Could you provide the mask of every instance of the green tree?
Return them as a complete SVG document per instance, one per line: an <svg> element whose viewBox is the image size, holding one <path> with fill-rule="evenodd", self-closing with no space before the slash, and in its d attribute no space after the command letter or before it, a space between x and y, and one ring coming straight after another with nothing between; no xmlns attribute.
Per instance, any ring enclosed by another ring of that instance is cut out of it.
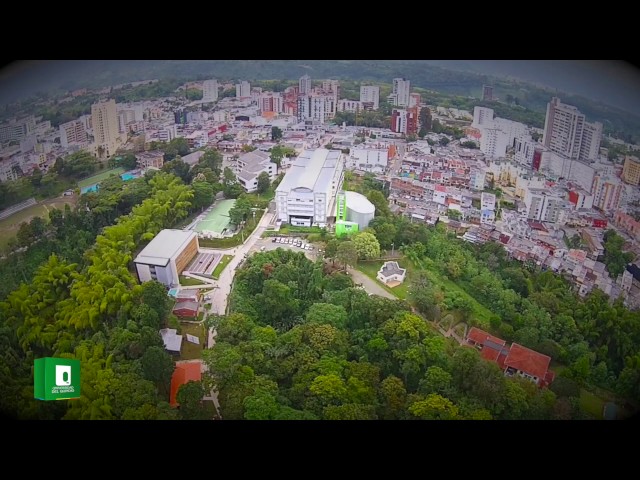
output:
<svg viewBox="0 0 640 480"><path fill-rule="evenodd" d="M391 217L391 212L389 208L387 200L382 192L377 190L370 190L366 196L369 201L374 205L375 209L375 215L376 217L380 216L386 218Z"/></svg>
<svg viewBox="0 0 640 480"><path fill-rule="evenodd" d="M409 412L414 416L420 419L427 420L452 420L459 419L458 412L458 407L448 399L436 394L429 394L424 400L416 401L409 408Z"/></svg>
<svg viewBox="0 0 640 480"><path fill-rule="evenodd" d="M378 418L375 412L375 406L362 404L349 403L337 406L335 405L331 405L324 408L324 420L377 420Z"/></svg>
<svg viewBox="0 0 640 480"><path fill-rule="evenodd" d="M194 207L202 209L209 206L213 203L214 197L214 187L209 183L205 181L194 181L191 185L194 193L193 202Z"/></svg>
<svg viewBox="0 0 640 480"><path fill-rule="evenodd" d="M149 348L144 354L141 359L141 364L145 378L159 385L167 392L175 366L174 362L170 355L161 347L154 346Z"/></svg>
<svg viewBox="0 0 640 480"><path fill-rule="evenodd" d="M264 193L269 189L271 181L270 182L269 174L266 172L262 172L258 175L257 180L257 191L260 195ZM276 128L278 127L273 127Z"/></svg>
<svg viewBox="0 0 640 480"><path fill-rule="evenodd" d="M279 141L283 136L283 132L282 131L279 127L275 126L273 126L271 132L271 140L275 142Z"/></svg>
<svg viewBox="0 0 640 480"><path fill-rule="evenodd" d="M336 258L339 262L343 264L343 268L346 269L348 264L355 267L357 263L358 257L358 252L355 245L353 241L344 241L338 245L336 253Z"/></svg>
<svg viewBox="0 0 640 480"><path fill-rule="evenodd" d="M325 257L329 258L335 261L337 255L338 247L340 243L336 238L329 240L326 245L325 252Z"/></svg>
<svg viewBox="0 0 640 480"><path fill-rule="evenodd" d="M205 394L205 390L201 381L190 381L180 386L176 394L176 401L178 402L179 406L180 417L185 420L209 420L207 412L203 407L203 398Z"/></svg>
<svg viewBox="0 0 640 480"><path fill-rule="evenodd" d="M352 241L359 259L371 259L380 257L380 246L375 236L369 232L361 232L354 236L353 241Z"/></svg>
<svg viewBox="0 0 640 480"><path fill-rule="evenodd" d="M399 419L403 418L404 411L406 407L407 392L402 380L397 377L390 375L380 383L379 394L381 407L380 407L382 419L391 420Z"/></svg>
<svg viewBox="0 0 640 480"><path fill-rule="evenodd" d="M185 184L189 184L191 180L190 166L177 157L173 160L165 162L162 167L162 171L173 174L182 180Z"/></svg>
<svg viewBox="0 0 640 480"><path fill-rule="evenodd" d="M153 280L144 283L141 290L140 297L143 303L152 308L157 314L160 321L164 321L169 313L171 308L169 298L165 286L157 281Z"/></svg>

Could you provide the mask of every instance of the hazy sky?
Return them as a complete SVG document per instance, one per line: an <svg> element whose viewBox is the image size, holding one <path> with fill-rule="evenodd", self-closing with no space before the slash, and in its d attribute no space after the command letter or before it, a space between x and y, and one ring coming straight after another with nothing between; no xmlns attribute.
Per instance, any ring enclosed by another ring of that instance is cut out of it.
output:
<svg viewBox="0 0 640 480"><path fill-rule="evenodd" d="M635 66L624 61L602 60L427 60L429 64L457 70L465 70L489 75L508 76L570 93L574 93L618 107L640 116L640 70ZM68 84L70 79L76 80L81 77L100 76L104 71L104 65L110 61L49 60L43 61L16 62L0 69L0 103L2 104L32 95L37 91L44 90L50 85L57 88ZM114 61L114 64L130 63ZM122 82L132 80L126 77ZM132 66L138 61L131 61Z"/></svg>
<svg viewBox="0 0 640 480"><path fill-rule="evenodd" d="M640 116L640 70L634 65L624 61L606 60L453 60L437 60L428 62L442 67L500 76L509 76L532 83L579 95L624 109Z"/></svg>

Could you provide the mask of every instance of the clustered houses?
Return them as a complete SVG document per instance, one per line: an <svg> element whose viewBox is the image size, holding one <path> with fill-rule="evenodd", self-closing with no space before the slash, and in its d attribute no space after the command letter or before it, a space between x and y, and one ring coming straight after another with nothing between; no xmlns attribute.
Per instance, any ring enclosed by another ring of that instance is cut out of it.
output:
<svg viewBox="0 0 640 480"><path fill-rule="evenodd" d="M495 363L499 366L506 376L510 377L519 376L528 380L540 387L550 386L555 377L555 373L548 369L552 358L515 343L507 347L505 341L473 326L469 331L465 340L466 346L473 347L480 351L482 358Z"/></svg>
<svg viewBox="0 0 640 480"><path fill-rule="evenodd" d="M398 173L390 179L390 207L392 211L405 214L413 221L429 223L443 221L464 240L474 243L499 242L513 258L564 274L572 280L578 293L584 296L596 286L614 298L625 292L625 301L630 304L639 290L626 288L630 282L624 275L612 280L601 260L603 252L603 235L606 229L615 228L630 240L640 239L640 207L633 212L629 205L640 205L640 193L632 186L637 184L638 159L628 156L624 168L608 161L605 154L599 154L599 125L587 125L579 112L552 99L548 121L557 123L543 130L530 129L521 124L497 118L491 109L476 107L473 116L464 112L433 109L438 115L461 122L472 117L474 121L464 129L468 139L480 146L480 150L467 150L452 142L445 146L440 141L445 135L428 135L429 142L419 141L409 144ZM582 125L581 133L570 141L561 142L554 140L549 145L533 140L532 134L546 134L550 140L557 135L569 135L571 131L565 131L564 116ZM567 242L576 236L581 241L571 250ZM499 195L492 189L501 189ZM625 246L632 249L633 243Z"/></svg>

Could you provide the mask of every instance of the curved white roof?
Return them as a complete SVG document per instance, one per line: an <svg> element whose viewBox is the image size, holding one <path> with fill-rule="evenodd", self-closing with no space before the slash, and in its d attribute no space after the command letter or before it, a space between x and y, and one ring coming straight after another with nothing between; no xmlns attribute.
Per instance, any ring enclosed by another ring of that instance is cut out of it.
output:
<svg viewBox="0 0 640 480"><path fill-rule="evenodd" d="M375 206L363 195L359 193L351 191L345 191L346 205L348 209L359 213L366 214L375 214Z"/></svg>

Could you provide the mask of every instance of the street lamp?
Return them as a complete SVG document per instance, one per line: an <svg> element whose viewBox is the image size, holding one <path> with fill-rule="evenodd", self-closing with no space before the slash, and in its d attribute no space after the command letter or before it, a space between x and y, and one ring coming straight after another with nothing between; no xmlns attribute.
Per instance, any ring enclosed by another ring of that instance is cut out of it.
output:
<svg viewBox="0 0 640 480"><path fill-rule="evenodd" d="M394 249L395 245L396 244L392 243L392 258L394 254Z"/></svg>

